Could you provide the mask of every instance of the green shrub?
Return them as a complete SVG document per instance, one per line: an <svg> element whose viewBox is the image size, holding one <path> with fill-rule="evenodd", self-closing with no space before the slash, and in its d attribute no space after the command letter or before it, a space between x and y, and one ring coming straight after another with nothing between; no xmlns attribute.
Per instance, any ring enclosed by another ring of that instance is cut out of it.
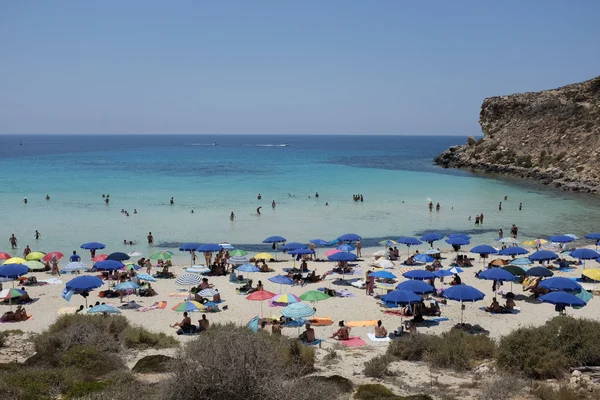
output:
<svg viewBox="0 0 600 400"><path fill-rule="evenodd" d="M322 376L311 376L310 378L315 381L320 382L328 386L335 386L336 392L341 393L351 393L354 389L354 385L350 379L343 377L339 375L333 375L328 377Z"/></svg>
<svg viewBox="0 0 600 400"><path fill-rule="evenodd" d="M358 386L357 391L354 397L355 399L364 400L393 400L400 399L400 397L394 394L391 390L384 386L380 384L366 384Z"/></svg>
<svg viewBox="0 0 600 400"><path fill-rule="evenodd" d="M394 357L387 354L383 354L375 357L368 361L364 363L364 368L363 372L365 376L376 378L382 378L391 375L391 373L388 368L389 364L394 361Z"/></svg>
<svg viewBox="0 0 600 400"><path fill-rule="evenodd" d="M3 332L0 332L0 347L5 347L3 346L7 343L6 342L7 337L8 339L9 333L5 331L1 331Z"/></svg>
<svg viewBox="0 0 600 400"><path fill-rule="evenodd" d="M537 399L544 400L582 400L591 399L590 395L576 388L572 388L567 385L561 385L556 389L549 385L541 384L535 387L532 393Z"/></svg>
<svg viewBox="0 0 600 400"><path fill-rule="evenodd" d="M142 327L136 326L127 326L123 333L124 336L125 346L129 348L143 349L148 348L167 348L176 347L180 344L176 339L161 332L159 333L151 332Z"/></svg>
<svg viewBox="0 0 600 400"><path fill-rule="evenodd" d="M406 335L392 341L388 346L387 353L403 360L412 361L419 361L424 359L425 354L431 346L432 342L436 340L436 337L432 335L422 334L416 334L412 335Z"/></svg>
<svg viewBox="0 0 600 400"><path fill-rule="evenodd" d="M86 396L91 393L103 391L111 382L109 381L80 381L75 383L66 391L65 395L67 399L72 398L78 398Z"/></svg>

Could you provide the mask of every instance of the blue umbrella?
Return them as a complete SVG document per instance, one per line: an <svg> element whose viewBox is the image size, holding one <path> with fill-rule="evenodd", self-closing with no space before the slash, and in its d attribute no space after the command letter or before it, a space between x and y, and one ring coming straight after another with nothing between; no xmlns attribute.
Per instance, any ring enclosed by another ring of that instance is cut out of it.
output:
<svg viewBox="0 0 600 400"><path fill-rule="evenodd" d="M87 310L87 313L106 313L119 314L122 312L113 306L104 304L102 304L97 306L92 307Z"/></svg>
<svg viewBox="0 0 600 400"><path fill-rule="evenodd" d="M545 267L537 266L539 267L534 267L527 270L526 272L526 276L546 277L550 277L554 275L554 273L546 268Z"/></svg>
<svg viewBox="0 0 600 400"><path fill-rule="evenodd" d="M73 279L66 283L66 289L76 291L89 291L101 287L103 283L102 280L94 276L80 276Z"/></svg>
<svg viewBox="0 0 600 400"><path fill-rule="evenodd" d="M562 277L553 277L544 280L540 282L540 287L550 290L555 291L582 291L582 286L575 281L571 279Z"/></svg>
<svg viewBox="0 0 600 400"><path fill-rule="evenodd" d="M182 251L196 251L196 249L202 244L195 242L187 242L189 243L185 243L179 247L179 250Z"/></svg>
<svg viewBox="0 0 600 400"><path fill-rule="evenodd" d="M289 251L288 254L293 255L302 255L315 254L315 251L307 248L299 248L301 249L297 249Z"/></svg>
<svg viewBox="0 0 600 400"><path fill-rule="evenodd" d="M92 268L81 262L70 262L64 267L63 271L68 271L66 272L73 271L88 270Z"/></svg>
<svg viewBox="0 0 600 400"><path fill-rule="evenodd" d="M530 253L529 252L529 251L521 247L515 246L511 246L513 247L508 247L503 249L498 252L499 255L506 256L521 255Z"/></svg>
<svg viewBox="0 0 600 400"><path fill-rule="evenodd" d="M125 253L121 252L114 252L107 256L106 260L111 260L120 261L129 260L130 258L130 256Z"/></svg>
<svg viewBox="0 0 600 400"><path fill-rule="evenodd" d="M437 241L443 239L443 235L442 235L438 233L429 233L424 235L419 239L424 242L432 243L435 241Z"/></svg>
<svg viewBox="0 0 600 400"><path fill-rule="evenodd" d="M271 236L262 241L264 242L262 243L279 243L286 242L286 240L284 237L280 236Z"/></svg>
<svg viewBox="0 0 600 400"><path fill-rule="evenodd" d="M284 317L296 319L309 317L315 314L315 310L307 304L302 302L297 302L299 303L294 303L290 304L284 308L283 308L281 312Z"/></svg>
<svg viewBox="0 0 600 400"><path fill-rule="evenodd" d="M145 273L139 273L136 275L139 280L154 282L156 282L156 279L150 275Z"/></svg>
<svg viewBox="0 0 600 400"><path fill-rule="evenodd" d="M471 237L468 235L460 233L455 233L457 234L452 234L448 235L448 238L459 238L470 241Z"/></svg>
<svg viewBox="0 0 600 400"><path fill-rule="evenodd" d="M452 276L455 274L448 269L441 269L434 272L434 274L438 277L445 277Z"/></svg>
<svg viewBox="0 0 600 400"><path fill-rule="evenodd" d="M381 270L373 272L369 275L377 278L390 279L396 279L397 277L393 274L390 272L384 270Z"/></svg>
<svg viewBox="0 0 600 400"><path fill-rule="evenodd" d="M267 279L271 282L282 285L290 285L295 284L293 280L287 276L283 275L277 275Z"/></svg>
<svg viewBox="0 0 600 400"><path fill-rule="evenodd" d="M528 258L532 261L545 261L552 260L558 258L558 255L551 251L547 250L540 250L528 256Z"/></svg>
<svg viewBox="0 0 600 400"><path fill-rule="evenodd" d="M480 245L473 247L470 251L471 253L480 254L496 254L499 252L494 247L487 245Z"/></svg>
<svg viewBox="0 0 600 400"><path fill-rule="evenodd" d="M550 242L559 243L566 243L573 242L574 240L574 238L570 236L564 235L558 235L556 236L552 236L548 239Z"/></svg>
<svg viewBox="0 0 600 400"><path fill-rule="evenodd" d="M401 237L395 240L398 241L396 242L409 246L414 245L418 245L422 244L422 242L416 238L410 237Z"/></svg>
<svg viewBox="0 0 600 400"><path fill-rule="evenodd" d="M479 279L499 281L504 281L511 282L517 278L509 272L501 268L492 268L487 270L483 271L478 275Z"/></svg>
<svg viewBox="0 0 600 400"><path fill-rule="evenodd" d="M421 295L423 294L434 293L435 290L434 287L421 280L409 280L398 284L396 287L397 290L408 291L416 293Z"/></svg>
<svg viewBox="0 0 600 400"><path fill-rule="evenodd" d="M81 245L80 248L89 250L93 250L104 249L105 247L105 245L101 243L97 242L89 242Z"/></svg>
<svg viewBox="0 0 600 400"><path fill-rule="evenodd" d="M443 296L451 300L463 302L473 302L481 300L486 296L482 292L475 288L467 285L462 284L460 285L453 286L445 290ZM461 325L463 322L463 316L464 310L461 305Z"/></svg>
<svg viewBox="0 0 600 400"><path fill-rule="evenodd" d="M236 268L236 271L247 272L258 272L261 270L253 264L244 264Z"/></svg>
<svg viewBox="0 0 600 400"><path fill-rule="evenodd" d="M525 257L521 258L517 258L513 260L510 261L510 265L518 265L516 266L530 265L533 263L529 258Z"/></svg>
<svg viewBox="0 0 600 400"><path fill-rule="evenodd" d="M300 249L305 248L307 248L308 247L304 244L297 242L288 242L290 243L286 243L281 249L287 251Z"/></svg>
<svg viewBox="0 0 600 400"><path fill-rule="evenodd" d="M583 260L598 259L600 256L600 254L593 250L585 248L581 248L575 250L569 254L571 257Z"/></svg>
<svg viewBox="0 0 600 400"><path fill-rule="evenodd" d="M253 332L258 332L259 326L259 318L260 317L256 316L250 320L246 325L247 328Z"/></svg>
<svg viewBox="0 0 600 400"><path fill-rule="evenodd" d="M586 235L585 234L585 238L598 241L599 239L600 241L600 233L590 233Z"/></svg>
<svg viewBox="0 0 600 400"><path fill-rule="evenodd" d="M136 283L131 281L127 281L127 282L120 283L115 286L115 290L135 290L140 288L140 286Z"/></svg>
<svg viewBox="0 0 600 400"><path fill-rule="evenodd" d="M328 242L322 239L310 239L309 242L316 245L326 245L330 242Z"/></svg>
<svg viewBox="0 0 600 400"><path fill-rule="evenodd" d="M423 254L421 253L414 256L413 259L419 262L427 263L432 262L436 259L427 254Z"/></svg>
<svg viewBox="0 0 600 400"><path fill-rule="evenodd" d="M424 270L412 270L404 273L403 276L404 277L408 279L414 279L418 280L433 279L437 277L434 273Z"/></svg>
<svg viewBox="0 0 600 400"><path fill-rule="evenodd" d="M558 291L554 291L540 297L539 296L539 300L543 302L552 304L557 305L574 307L575 306L582 307L586 305L585 301L574 295L569 293Z"/></svg>
<svg viewBox="0 0 600 400"><path fill-rule="evenodd" d="M122 262L114 260L110 260L106 260L97 262L94 264L94 268L98 270L101 270L112 271L120 269L124 267L124 265Z"/></svg>
<svg viewBox="0 0 600 400"><path fill-rule="evenodd" d="M201 252L219 252L222 248L223 247L218 244L212 243L208 243L200 245L196 249L196 251Z"/></svg>
<svg viewBox="0 0 600 400"><path fill-rule="evenodd" d="M449 237L449 238L445 240L445 242L453 246L459 246L466 245L470 244L470 240L459 237Z"/></svg>
<svg viewBox="0 0 600 400"><path fill-rule="evenodd" d="M362 240L362 237L356 234L352 233L347 233L349 234L345 234L337 238L337 241L342 242L352 242L360 240Z"/></svg>
<svg viewBox="0 0 600 400"><path fill-rule="evenodd" d="M352 253L348 252L344 252L340 251L340 252L335 253L328 256L328 259L332 261L340 261L345 262L352 261L356 260L356 255Z"/></svg>
<svg viewBox="0 0 600 400"><path fill-rule="evenodd" d="M423 299L418 295L412 291L404 290L395 290L383 296L382 295L382 300L386 303L391 303L404 305L420 303Z"/></svg>
<svg viewBox="0 0 600 400"><path fill-rule="evenodd" d="M338 250L343 251L345 251L347 252L355 250L356 248L350 244L343 244L335 248Z"/></svg>
<svg viewBox="0 0 600 400"><path fill-rule="evenodd" d="M29 268L25 265L21 264L6 264L0 267L0 277L14 279L18 277L26 274L29 272Z"/></svg>

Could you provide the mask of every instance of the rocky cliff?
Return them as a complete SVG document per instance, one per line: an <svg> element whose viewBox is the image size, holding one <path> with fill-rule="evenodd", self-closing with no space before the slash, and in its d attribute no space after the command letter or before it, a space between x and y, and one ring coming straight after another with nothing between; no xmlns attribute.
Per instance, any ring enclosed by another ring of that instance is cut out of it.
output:
<svg viewBox="0 0 600 400"><path fill-rule="evenodd" d="M479 122L485 137L477 140L470 136L466 145L452 147L435 158L434 162L445 168L464 168L481 171L506 174L531 179L568 190L595 193L600 193L600 76L590 80L550 90L487 98L483 101Z"/></svg>

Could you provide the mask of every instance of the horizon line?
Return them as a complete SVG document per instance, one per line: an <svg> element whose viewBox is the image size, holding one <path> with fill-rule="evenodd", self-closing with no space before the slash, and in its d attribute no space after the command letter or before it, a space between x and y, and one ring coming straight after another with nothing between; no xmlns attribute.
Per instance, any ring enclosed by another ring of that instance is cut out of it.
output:
<svg viewBox="0 0 600 400"><path fill-rule="evenodd" d="M41 133L29 132L27 133L0 133L0 136L12 136L43 135L78 135L82 136L87 135L166 135L178 135L182 136L187 135L230 135L232 136L237 135L241 136L246 135L262 135L269 136L276 135L299 136L383 136L446 136L450 137L454 136L458 137L471 136L479 136L484 134L436 134L396 133L172 133L143 133L139 132L101 133L75 133L71 132L67 133L53 133L49 132Z"/></svg>

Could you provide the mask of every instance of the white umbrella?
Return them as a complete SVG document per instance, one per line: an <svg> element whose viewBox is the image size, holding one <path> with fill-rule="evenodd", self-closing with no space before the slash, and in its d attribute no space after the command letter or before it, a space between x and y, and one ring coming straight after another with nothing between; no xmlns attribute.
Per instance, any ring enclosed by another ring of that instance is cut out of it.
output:
<svg viewBox="0 0 600 400"><path fill-rule="evenodd" d="M70 262L65 266L63 270L68 272L71 271L88 270L92 268L81 262Z"/></svg>
<svg viewBox="0 0 600 400"><path fill-rule="evenodd" d="M430 249L425 252L425 254L429 255L433 255L440 254L440 250L438 249Z"/></svg>
<svg viewBox="0 0 600 400"><path fill-rule="evenodd" d="M230 257L228 260L228 263L234 265L242 265L248 263L249 263L249 258L245 256L238 256L234 257Z"/></svg>
<svg viewBox="0 0 600 400"><path fill-rule="evenodd" d="M193 265L195 266L188 267L185 271L189 273L203 274L206 273L210 272L210 270L208 267L201 265Z"/></svg>
<svg viewBox="0 0 600 400"><path fill-rule="evenodd" d="M220 243L219 246L221 246L223 249L228 250L234 249L234 245L233 247L231 244L224 242L225 243Z"/></svg>
<svg viewBox="0 0 600 400"><path fill-rule="evenodd" d="M212 297L218 294L219 293L218 290L211 288L207 288L197 293L199 296L204 297Z"/></svg>
<svg viewBox="0 0 600 400"><path fill-rule="evenodd" d="M514 244L519 245L521 244L520 241L511 237L504 237L500 239L499 238L498 242L506 244Z"/></svg>
<svg viewBox="0 0 600 400"><path fill-rule="evenodd" d="M394 264L389 260L381 258L375 262L375 264L382 268L386 269L390 269L394 267Z"/></svg>
<svg viewBox="0 0 600 400"><path fill-rule="evenodd" d="M177 285L184 286L189 286L196 285L201 283L201 279L197 274L189 273L185 273L177 278L175 282Z"/></svg>

